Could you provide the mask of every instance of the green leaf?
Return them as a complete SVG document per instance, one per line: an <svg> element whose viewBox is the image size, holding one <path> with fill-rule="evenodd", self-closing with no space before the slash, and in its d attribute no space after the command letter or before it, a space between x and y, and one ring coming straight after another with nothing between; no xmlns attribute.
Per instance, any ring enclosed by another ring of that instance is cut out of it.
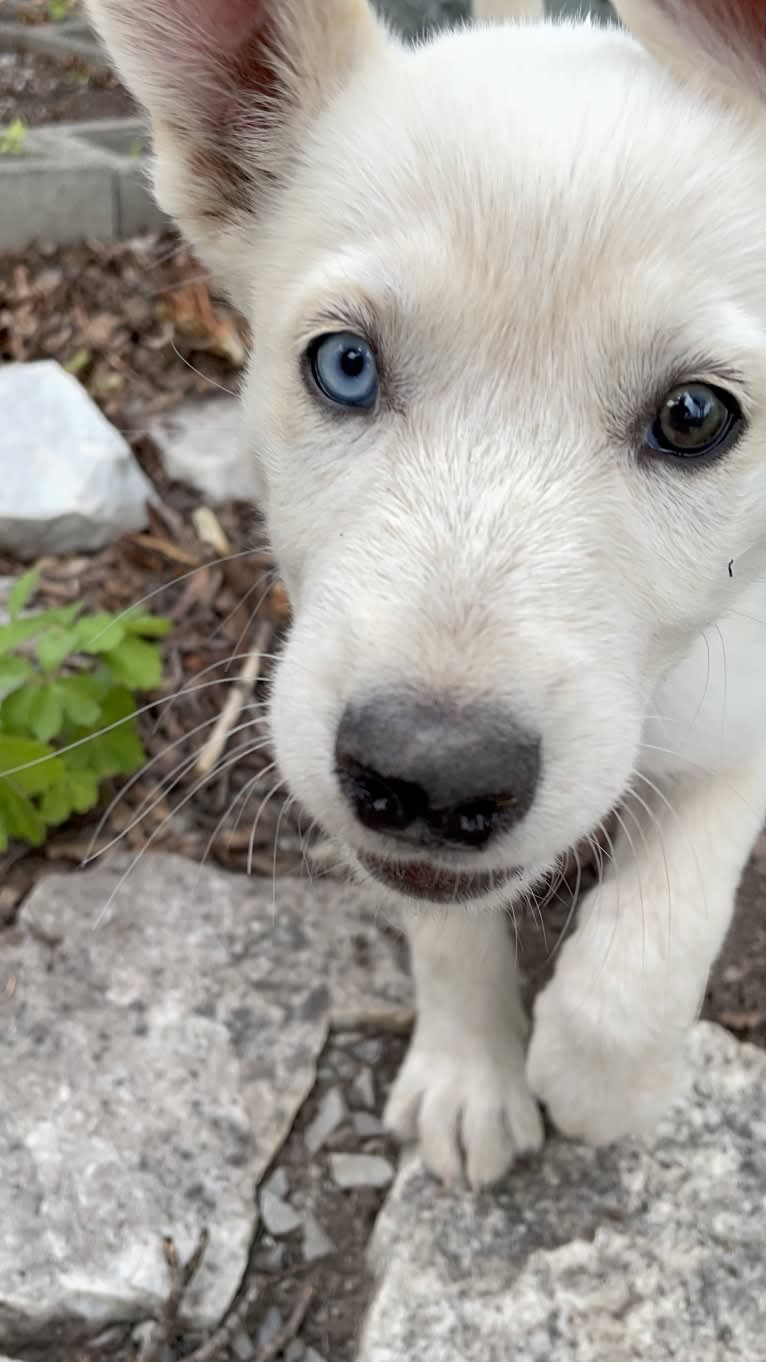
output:
<svg viewBox="0 0 766 1362"><path fill-rule="evenodd" d="M38 637L35 644L35 651L40 664L44 671L49 672L55 671L67 657L71 656L77 649L77 633L75 628L65 629L55 626Z"/></svg>
<svg viewBox="0 0 766 1362"><path fill-rule="evenodd" d="M34 592L38 582L40 574L40 567L35 567L17 579L8 597L8 610L11 620L16 620L28 602Z"/></svg>
<svg viewBox="0 0 766 1362"><path fill-rule="evenodd" d="M113 687L106 695L102 704L99 728L79 746L66 753L65 759L68 770L89 771L101 778L133 773L141 767L145 760L145 754L137 730L135 718L135 705L130 691L123 687ZM113 724L118 725L107 732L102 731Z"/></svg>
<svg viewBox="0 0 766 1362"><path fill-rule="evenodd" d="M124 625L107 612L98 612L80 619L76 625L77 639L77 650L89 654L108 654L123 641L125 634Z"/></svg>
<svg viewBox="0 0 766 1362"><path fill-rule="evenodd" d="M63 627L69 627L81 613L83 608L80 602L64 607L60 607L43 612L45 625L55 625Z"/></svg>
<svg viewBox="0 0 766 1362"><path fill-rule="evenodd" d="M173 627L173 621L165 617L139 612L135 613L131 612L124 616L122 622L128 634L140 636L146 638L164 638Z"/></svg>
<svg viewBox="0 0 766 1362"><path fill-rule="evenodd" d="M7 824L3 814L2 808L0 808L0 852L4 852L8 849L9 841L9 832Z"/></svg>
<svg viewBox="0 0 766 1362"><path fill-rule="evenodd" d="M0 710L0 731L20 737L31 737L33 733L31 718L36 702L38 686L34 684L24 684L5 699Z"/></svg>
<svg viewBox="0 0 766 1362"><path fill-rule="evenodd" d="M26 794L33 795L43 793L49 788L63 779L65 775L65 768L50 746L30 739L0 733L0 777L7 773L6 785L12 780L14 788Z"/></svg>
<svg viewBox="0 0 766 1362"><path fill-rule="evenodd" d="M126 637L104 660L115 680L121 682L133 689L148 690L158 687L162 679L162 656L157 646L136 637Z"/></svg>
<svg viewBox="0 0 766 1362"><path fill-rule="evenodd" d="M17 790L7 781L0 780L0 807L5 825L11 836L25 841L34 846L41 846L45 840L45 824L28 797Z"/></svg>
<svg viewBox="0 0 766 1362"><path fill-rule="evenodd" d="M81 814L90 810L98 801L99 795L97 778L90 770L67 772L67 788L72 807L76 812Z"/></svg>
<svg viewBox="0 0 766 1362"><path fill-rule="evenodd" d="M28 712L28 721L34 736L41 742L46 743L60 732L63 722L63 710L54 685L43 685L36 688L33 704Z"/></svg>
<svg viewBox="0 0 766 1362"><path fill-rule="evenodd" d="M101 715L101 703L108 684L91 675L81 675L62 677L55 682L55 691L62 706L67 719L80 727L91 728L98 723Z"/></svg>
<svg viewBox="0 0 766 1362"><path fill-rule="evenodd" d="M81 607L75 606L38 612L22 619L17 619L8 624L0 626L0 654L5 654L38 635L45 629L55 625L66 626L72 622Z"/></svg>
<svg viewBox="0 0 766 1362"><path fill-rule="evenodd" d="M0 693L8 695L30 678L35 675L34 670L30 663L23 658L12 656L0 657Z"/></svg>
<svg viewBox="0 0 766 1362"><path fill-rule="evenodd" d="M70 816L74 807L70 786L68 782L63 782L46 791L40 803L39 812L46 824L56 826L63 824Z"/></svg>
<svg viewBox="0 0 766 1362"><path fill-rule="evenodd" d="M4 654L16 648L42 631L41 616L34 616L21 620L16 620L9 624L0 627L0 654Z"/></svg>

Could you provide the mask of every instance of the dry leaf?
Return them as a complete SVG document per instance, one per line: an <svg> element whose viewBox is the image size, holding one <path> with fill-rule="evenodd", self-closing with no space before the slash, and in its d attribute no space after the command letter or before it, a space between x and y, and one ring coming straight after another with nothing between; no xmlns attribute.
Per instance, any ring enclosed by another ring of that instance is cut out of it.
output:
<svg viewBox="0 0 766 1362"><path fill-rule="evenodd" d="M220 356L237 368L244 364L246 352L236 318L232 314L222 313L214 308L207 285L203 280L196 280L173 292L159 304L157 310L158 316L171 320L177 334L193 344L195 348Z"/></svg>

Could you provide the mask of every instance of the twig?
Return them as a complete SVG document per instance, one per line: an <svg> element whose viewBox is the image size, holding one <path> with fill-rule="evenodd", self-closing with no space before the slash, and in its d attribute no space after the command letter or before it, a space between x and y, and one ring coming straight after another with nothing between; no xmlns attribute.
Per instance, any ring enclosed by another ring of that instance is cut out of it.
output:
<svg viewBox="0 0 766 1362"><path fill-rule="evenodd" d="M248 1289L236 1308L207 1341L192 1353L183 1358L181 1362L218 1362L241 1326L260 1293L263 1284L256 1281ZM253 1358L253 1362L274 1362L298 1334L313 1298L313 1288L309 1286L303 1292L286 1324Z"/></svg>
<svg viewBox="0 0 766 1362"><path fill-rule="evenodd" d="M284 1326L269 1343L264 1346L255 1357L254 1362L271 1362L279 1356L296 1337L303 1323L312 1300L314 1292L312 1286L307 1286L298 1301L290 1317ZM206 1362L206 1359L197 1359L197 1362ZM194 1358L189 1361L194 1362Z"/></svg>
<svg viewBox="0 0 766 1362"><path fill-rule="evenodd" d="M206 545L213 548L220 557L232 553L232 546L215 513L208 507L203 505L192 511L191 517L197 537Z"/></svg>
<svg viewBox="0 0 766 1362"><path fill-rule="evenodd" d="M180 1262L174 1241L169 1237L165 1237L162 1242L163 1252L170 1276L171 1288L162 1308L161 1314L148 1344L141 1355L140 1362L158 1362L166 1344L171 1343L178 1326L180 1310L189 1287L200 1268L207 1248L209 1238L208 1231L203 1228L199 1234L197 1243L187 1263Z"/></svg>
<svg viewBox="0 0 766 1362"><path fill-rule="evenodd" d="M226 702L210 737L205 744L196 766L197 773L207 776L211 773L225 749L228 737L238 718L247 699L252 692L259 675L264 653L268 651L272 633L272 624L263 621L256 631L253 648L248 656L236 682L232 685Z"/></svg>

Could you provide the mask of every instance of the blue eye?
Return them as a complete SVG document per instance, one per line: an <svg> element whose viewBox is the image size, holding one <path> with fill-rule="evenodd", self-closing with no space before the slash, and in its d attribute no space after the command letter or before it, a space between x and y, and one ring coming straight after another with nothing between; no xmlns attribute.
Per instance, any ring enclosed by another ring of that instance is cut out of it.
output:
<svg viewBox="0 0 766 1362"><path fill-rule="evenodd" d="M312 374L318 387L325 397L335 404L349 407L370 408L374 405L379 391L379 379L375 357L369 343L359 336L345 332L324 335L314 342L309 352Z"/></svg>

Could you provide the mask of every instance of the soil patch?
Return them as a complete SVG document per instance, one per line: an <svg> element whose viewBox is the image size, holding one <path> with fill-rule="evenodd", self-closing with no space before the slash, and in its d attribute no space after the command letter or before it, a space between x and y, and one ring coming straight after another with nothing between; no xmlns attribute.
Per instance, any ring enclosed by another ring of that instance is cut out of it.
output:
<svg viewBox="0 0 766 1362"><path fill-rule="evenodd" d="M0 126L18 119L28 127L61 122L77 122L107 118L134 116L137 111L135 103L110 70L91 64L76 54L51 56L21 50L12 52L0 51Z"/></svg>

